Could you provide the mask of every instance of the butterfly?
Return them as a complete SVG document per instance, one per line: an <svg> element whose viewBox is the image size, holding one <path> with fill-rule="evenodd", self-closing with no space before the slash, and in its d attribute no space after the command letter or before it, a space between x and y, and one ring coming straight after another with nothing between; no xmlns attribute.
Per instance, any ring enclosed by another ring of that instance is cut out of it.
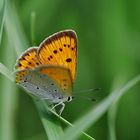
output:
<svg viewBox="0 0 140 140"><path fill-rule="evenodd" d="M77 36L74 30L65 30L56 33L50 36L40 43L39 47L32 47L28 49L17 59L15 67L16 71L16 76L15 80L17 84L23 88L30 94L40 99L45 100L53 104L56 104L52 107L54 108L59 105L63 105L59 112L60 116L65 106L64 102L68 101L68 102L72 100L72 90L74 81L76 76L77 54Z"/></svg>

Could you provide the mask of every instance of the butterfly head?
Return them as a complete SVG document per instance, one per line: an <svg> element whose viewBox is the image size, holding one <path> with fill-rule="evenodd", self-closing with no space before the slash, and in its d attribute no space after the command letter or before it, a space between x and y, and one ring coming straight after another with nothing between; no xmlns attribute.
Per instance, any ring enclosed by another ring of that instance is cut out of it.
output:
<svg viewBox="0 0 140 140"><path fill-rule="evenodd" d="M62 97L63 96L59 97L61 96L58 97L54 99L53 100L54 103L67 102L68 102L72 101L73 97L72 96Z"/></svg>

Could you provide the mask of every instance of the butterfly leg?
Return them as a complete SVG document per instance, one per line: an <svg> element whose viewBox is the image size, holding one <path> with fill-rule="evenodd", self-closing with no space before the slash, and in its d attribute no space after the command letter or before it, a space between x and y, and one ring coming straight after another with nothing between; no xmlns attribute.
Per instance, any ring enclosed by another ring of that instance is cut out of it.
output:
<svg viewBox="0 0 140 140"><path fill-rule="evenodd" d="M61 103L62 107L59 112L60 117L65 107L65 105L62 101Z"/></svg>
<svg viewBox="0 0 140 140"><path fill-rule="evenodd" d="M60 102L56 104L52 107L52 110L61 104L63 103L61 102Z"/></svg>
<svg viewBox="0 0 140 140"><path fill-rule="evenodd" d="M63 111L65 107L65 104L62 102L60 102L58 103L52 107L52 110L59 105L63 105L62 106L59 112L59 114L60 116Z"/></svg>

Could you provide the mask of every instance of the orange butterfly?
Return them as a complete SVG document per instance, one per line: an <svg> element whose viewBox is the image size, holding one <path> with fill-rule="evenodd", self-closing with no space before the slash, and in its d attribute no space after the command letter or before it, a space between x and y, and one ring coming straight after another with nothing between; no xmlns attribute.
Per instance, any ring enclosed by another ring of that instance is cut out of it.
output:
<svg viewBox="0 0 140 140"><path fill-rule="evenodd" d="M55 106L53 108L61 104L62 106L60 113L61 114L65 106L64 102L67 101L71 101L72 99L72 88L76 73L77 55L77 40L76 33L72 30L66 30L59 32L52 35L45 39L39 46L40 47L34 47L30 48L24 52L18 60L17 60L15 68L17 69L16 76L16 83L18 84L31 94L34 95L40 99L45 99L49 101L51 103L55 103Z"/></svg>

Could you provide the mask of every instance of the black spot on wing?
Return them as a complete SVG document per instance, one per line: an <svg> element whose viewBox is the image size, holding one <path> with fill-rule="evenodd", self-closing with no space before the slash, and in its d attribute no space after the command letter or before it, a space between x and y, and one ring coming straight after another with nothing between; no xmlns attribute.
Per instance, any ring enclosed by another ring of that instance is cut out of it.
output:
<svg viewBox="0 0 140 140"><path fill-rule="evenodd" d="M68 63L72 61L72 59L71 58L67 58L66 61L67 63L68 61Z"/></svg>

